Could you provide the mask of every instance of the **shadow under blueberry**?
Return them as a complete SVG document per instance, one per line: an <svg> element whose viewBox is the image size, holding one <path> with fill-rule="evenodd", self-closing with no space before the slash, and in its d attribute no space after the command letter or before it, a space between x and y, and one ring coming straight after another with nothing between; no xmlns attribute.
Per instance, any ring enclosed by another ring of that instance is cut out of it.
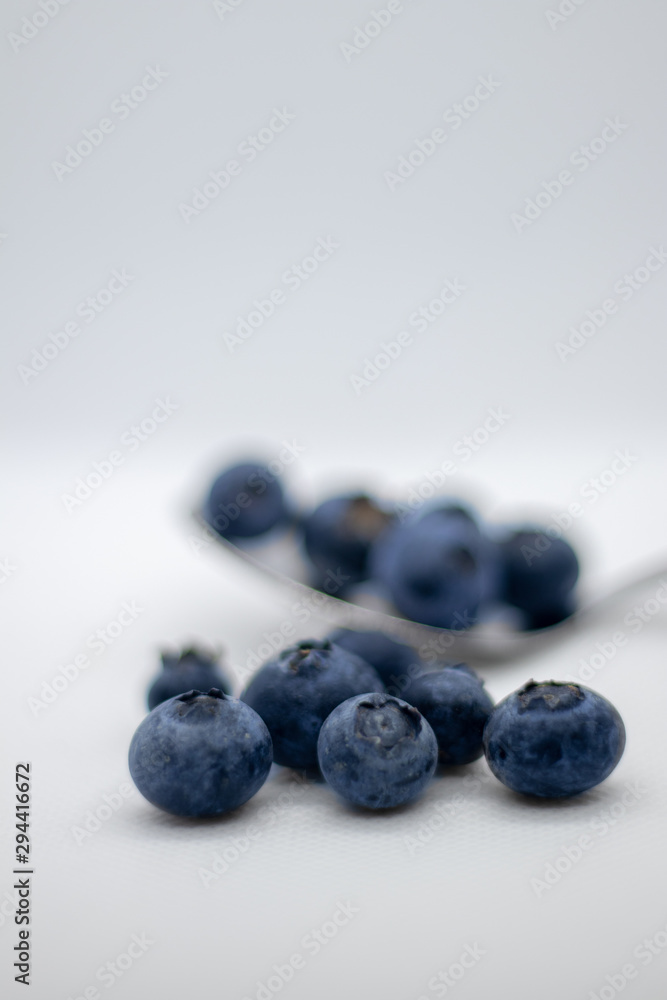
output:
<svg viewBox="0 0 667 1000"><path fill-rule="evenodd" d="M283 795L290 796L290 802L281 804L282 809L301 802L307 793L310 786L326 784L321 774L316 771L305 771L288 768L273 764L266 781L258 791L246 802L233 809L219 815L186 817L170 813L155 806L139 794L138 810L134 815L134 819L139 819L143 827L154 830L186 831L223 830L240 822L246 826L256 820L261 812L280 800Z"/></svg>
<svg viewBox="0 0 667 1000"><path fill-rule="evenodd" d="M332 811L338 815L350 818L360 818L365 824L374 823L389 822L391 818L400 817L407 814L414 813L417 802L413 800L395 806L382 808L373 808L355 804L344 799L331 790L332 806Z"/></svg>
<svg viewBox="0 0 667 1000"><path fill-rule="evenodd" d="M498 806L511 808L513 814L518 808L535 814L546 813L584 813L588 811L594 812L618 801L623 791L615 783L594 787L574 795L551 798L526 794L512 790L498 781L489 781L486 791L492 801Z"/></svg>

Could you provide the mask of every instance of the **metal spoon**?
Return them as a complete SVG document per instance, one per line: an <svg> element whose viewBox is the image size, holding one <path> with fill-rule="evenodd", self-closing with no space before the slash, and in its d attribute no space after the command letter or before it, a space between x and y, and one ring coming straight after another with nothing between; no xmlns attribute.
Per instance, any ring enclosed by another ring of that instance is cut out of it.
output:
<svg viewBox="0 0 667 1000"><path fill-rule="evenodd" d="M205 529L206 537L262 575L265 580L273 582L277 598L283 602L300 599L317 611L319 616L337 627L382 631L408 643L423 653L429 651L443 659L460 658L468 662L506 662L532 653L565 639L581 629L609 615L616 605L636 593L654 588L664 578L667 587L667 558L659 559L652 568L643 567L630 577L604 590L593 587L588 588L597 596L583 601L577 611L562 623L526 633L493 620L464 629L440 629L355 603L315 589L284 572L278 565L293 562L297 548L294 536L288 534L267 542L238 544L223 538L211 529L199 510L194 511L195 520Z"/></svg>

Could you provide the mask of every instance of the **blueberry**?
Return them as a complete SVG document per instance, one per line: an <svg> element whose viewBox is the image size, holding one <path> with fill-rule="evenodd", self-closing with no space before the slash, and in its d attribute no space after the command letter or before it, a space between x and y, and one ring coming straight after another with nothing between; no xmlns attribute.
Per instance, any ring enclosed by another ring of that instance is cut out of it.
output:
<svg viewBox="0 0 667 1000"><path fill-rule="evenodd" d="M256 793L267 778L272 761L272 748L269 732L260 717L248 706L214 688L206 694L193 690L161 703L146 716L135 732L129 750L130 773L139 791L154 805L172 814L191 817L216 816L241 806Z"/></svg>
<svg viewBox="0 0 667 1000"><path fill-rule="evenodd" d="M484 751L490 768L497 778L513 790L529 795L552 798L576 795L600 783L610 774L620 759L625 745L625 729L619 713L605 698L590 689L574 684L552 681L541 683L531 681L503 700L493 710L484 731Z"/></svg>
<svg viewBox="0 0 667 1000"><path fill-rule="evenodd" d="M315 570L315 585L322 587L333 574L342 573L346 587L368 578L367 562L370 546L386 529L393 519L392 515L381 509L373 499L363 493L333 497L325 501L302 519L303 538L306 552Z"/></svg>
<svg viewBox="0 0 667 1000"><path fill-rule="evenodd" d="M288 514L282 488L277 478L266 466L259 462L245 462L227 468L213 482L203 510L205 520L224 538L248 538L264 534L287 518Z"/></svg>
<svg viewBox="0 0 667 1000"><path fill-rule="evenodd" d="M365 660L376 670L389 693L400 695L412 677L426 670L425 665L411 647L379 631L359 631L341 628L329 634L331 641Z"/></svg>
<svg viewBox="0 0 667 1000"><path fill-rule="evenodd" d="M373 691L383 691L383 685L376 671L362 659L326 640L311 640L301 642L287 649L261 667L240 697L259 714L266 724L272 737L275 763L298 769L313 770L317 769L317 739L322 723L336 706L353 695Z"/></svg>
<svg viewBox="0 0 667 1000"><path fill-rule="evenodd" d="M431 727L418 710L404 701L385 694L369 693L350 698L333 710L322 726L318 741L318 757L323 776L335 792L354 804L376 809L398 806L414 798L426 787L436 768L438 756L437 740Z"/></svg>
<svg viewBox="0 0 667 1000"><path fill-rule="evenodd" d="M432 727L438 743L440 763L448 765L463 765L479 759L483 754L482 737L485 724L493 709L493 702L484 688L482 680L464 664L452 664L423 674L413 679L401 696L420 711Z"/></svg>
<svg viewBox="0 0 667 1000"><path fill-rule="evenodd" d="M515 531L498 545L502 568L502 597L506 602L527 612L527 628L547 627L562 620L574 611L573 591L579 575L578 559L572 547L562 538L552 538L545 530L526 527Z"/></svg>
<svg viewBox="0 0 667 1000"><path fill-rule="evenodd" d="M461 516L458 509L446 507L431 509L409 518L386 533L374 546L371 557L371 570L401 614L415 621L442 628L463 630L476 622L483 602L492 597L496 592L498 569L495 548L470 516Z"/></svg>
<svg viewBox="0 0 667 1000"><path fill-rule="evenodd" d="M432 518L439 520L445 519L455 521L476 529L478 533L481 531L478 513L472 507L457 499L440 497L425 503L416 511L409 513L409 519L413 522L422 521Z"/></svg>
<svg viewBox="0 0 667 1000"><path fill-rule="evenodd" d="M577 602L572 594L557 604L542 608L541 610L528 613L524 612L523 630L535 630L549 627L559 624L572 616L577 609Z"/></svg>
<svg viewBox="0 0 667 1000"><path fill-rule="evenodd" d="M228 694L232 692L228 681L221 672L213 655L196 648L185 648L178 656L166 652L161 655L163 670L153 682L149 689L147 697L148 707L150 711L163 701L194 689L199 690L219 689Z"/></svg>

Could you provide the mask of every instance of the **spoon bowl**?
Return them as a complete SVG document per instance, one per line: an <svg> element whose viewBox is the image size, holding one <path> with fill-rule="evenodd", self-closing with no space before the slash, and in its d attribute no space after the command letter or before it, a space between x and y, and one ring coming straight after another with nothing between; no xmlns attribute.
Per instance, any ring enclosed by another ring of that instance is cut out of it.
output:
<svg viewBox="0 0 667 1000"><path fill-rule="evenodd" d="M307 564L300 554L296 534L288 530L251 540L227 540L211 529L200 510L195 510L194 517L209 539L224 552L253 570L269 585L276 599L285 605L300 600L334 627L381 631L411 645L422 654L431 653L442 659L458 659L470 663L508 662L533 653L566 639L578 631L612 614L616 606L636 594L649 591L667 577L667 557L657 560L653 566L644 566L616 581L601 583L590 581L581 589L583 594L576 612L562 622L539 630L521 631L512 625L511 621L496 617L464 629L441 629L404 618L387 610L373 597L362 591L352 601L314 588L307 583Z"/></svg>

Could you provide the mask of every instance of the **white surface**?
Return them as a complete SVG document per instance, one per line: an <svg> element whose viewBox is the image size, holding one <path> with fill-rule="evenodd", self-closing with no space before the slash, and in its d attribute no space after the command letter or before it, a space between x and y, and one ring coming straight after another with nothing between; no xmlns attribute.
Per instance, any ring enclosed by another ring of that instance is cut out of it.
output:
<svg viewBox="0 0 667 1000"><path fill-rule="evenodd" d="M590 575L619 573L667 551L664 529L665 267L625 303L612 286L666 240L663 12L657 3L589 0L552 31L543 5L413 1L348 66L339 47L371 16L372 4L246 1L220 19L212 4L161 3L68 4L17 53L7 39L2 75L9 156L0 224L7 346L1 380L7 424L0 557L14 567L0 586L4 623L3 802L13 810L13 761L29 758L34 767L33 999L76 998L91 984L116 998L256 998L259 986L298 951L306 963L279 992L287 999L371 995L397 1000L437 996L428 981L475 944L486 953L450 992L470 1000L501 994L527 1000L598 995L629 961L639 973L620 990L628 1000L658 997L667 977L667 948L646 964L634 949L665 929L664 613L656 613L635 635L624 619L633 607L538 658L485 670L489 691L498 699L526 680L575 674L620 629L630 637L589 683L617 705L629 729L626 755L608 782L580 800L554 805L525 804L491 781L472 792L463 773L437 779L421 802L390 816L356 816L315 784L270 824L259 810L289 788L289 774L275 773L256 799L229 819L196 825L161 816L136 794L80 845L72 831L127 779L126 752L160 648L195 639L223 644L237 666L289 617L242 568L210 548L194 552L186 513L219 465L256 447L269 458L294 439L305 451L285 472L297 493L314 496L343 481L397 491L453 459L458 467L448 484L498 519L536 510L549 517L582 504L571 533ZM278 107L297 116L200 216L185 224L178 208ZM298 262L329 234L341 245L247 342L230 354L222 336ZM169 75L71 175L58 182L51 165L146 74L149 65ZM458 278L467 291L357 396L350 380L445 283ZM18 369L76 314L77 305L125 267L135 281L27 385ZM393 193L382 176L489 74L502 85ZM510 220L612 117L629 126L521 235ZM36 718L27 703L132 600L142 609L135 622ZM577 353L561 361L554 345L612 295L620 308ZM69 513L61 497L116 449L124 461L90 498ZM208 889L199 873L255 821L261 835ZM538 895L531 883L586 833L593 843L552 888ZM341 900L360 910L316 956L302 938L334 915ZM155 943L108 987L95 974L144 932ZM466 462L456 445L482 425L490 408L504 408L510 419ZM128 429L150 415L160 397L179 407L140 447L131 446ZM15 928L6 916L0 930L3 996L23 996L11 968ZM406 843L459 791L466 795L429 842L411 853ZM589 487L621 449L636 457L604 494ZM11 812L4 812L0 895L10 888L14 834ZM1 13L5 37L39 8L12 0ZM629 784L639 791L605 833L598 817L621 802ZM299 634L324 630L313 616Z"/></svg>

